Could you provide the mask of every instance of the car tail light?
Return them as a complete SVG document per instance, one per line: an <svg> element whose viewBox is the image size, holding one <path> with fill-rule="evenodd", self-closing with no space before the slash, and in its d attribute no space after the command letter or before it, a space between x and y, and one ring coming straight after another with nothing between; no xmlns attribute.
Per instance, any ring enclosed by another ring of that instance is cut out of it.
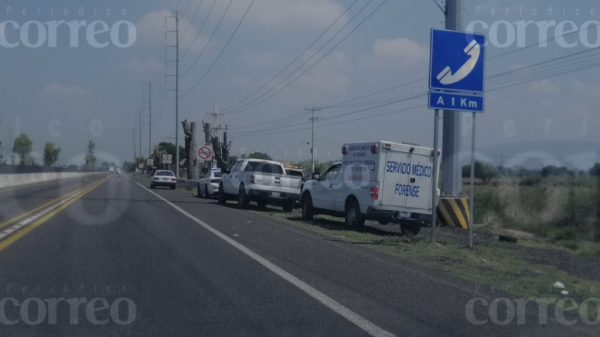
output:
<svg viewBox="0 0 600 337"><path fill-rule="evenodd" d="M370 149L372 154L376 154L377 152L377 145L371 145L371 149Z"/></svg>
<svg viewBox="0 0 600 337"><path fill-rule="evenodd" d="M254 184L255 182L255 177L256 176L252 175L250 177L250 183Z"/></svg>
<svg viewBox="0 0 600 337"><path fill-rule="evenodd" d="M369 193L373 199L377 200L379 195L379 187L377 186L373 186L375 187L369 187Z"/></svg>

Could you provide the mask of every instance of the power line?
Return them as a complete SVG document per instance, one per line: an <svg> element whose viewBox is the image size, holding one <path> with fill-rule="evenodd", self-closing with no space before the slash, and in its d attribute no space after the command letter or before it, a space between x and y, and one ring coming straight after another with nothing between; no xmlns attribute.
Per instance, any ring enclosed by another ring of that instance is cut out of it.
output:
<svg viewBox="0 0 600 337"><path fill-rule="evenodd" d="M233 0L230 0L228 5L225 11L221 17L216 27L205 46L203 48L201 52L189 68L185 71L183 75L181 75L181 78L185 77L189 72L192 69L203 54L207 47L209 45L218 29L229 9Z"/></svg>
<svg viewBox="0 0 600 337"><path fill-rule="evenodd" d="M357 29L379 9L387 0L384 0L364 19L325 54L309 67L289 82L287 84L264 99L261 100L257 103L248 107L247 106L251 104L265 95L278 86L291 76L303 66L335 37L340 32L357 16L370 4L372 0L370 0L348 23L329 40L321 48L299 67L282 80L275 86L267 91L257 98L239 108L238 108L228 113L232 114L236 114L250 109L259 105L277 94L286 88L293 83L320 62L323 58L327 56L338 46L343 42Z"/></svg>
<svg viewBox="0 0 600 337"><path fill-rule="evenodd" d="M575 67L571 67L570 69L563 69L558 72L552 73L544 72L546 73L531 74L536 78L534 79L530 78L523 81L519 81L502 86L489 89L488 92L495 91L527 83L540 78L546 78L549 76L556 76L600 66L600 61L591 64L579 65L575 64ZM426 107L426 104L412 107L364 117L345 121L316 126L314 127L317 128L363 120L367 118L371 118L390 114L405 111L422 107ZM272 132L260 134L252 133L232 135L239 138L247 137L262 136L306 130L312 129L309 127L296 129ZM377 107L360 110L334 116L328 118L324 118L320 121L336 118L377 108ZM289 127L310 124L305 122L306 123L300 123L288 126ZM427 92L413 97L415 98L427 95ZM570 56L574 57L581 53L575 53ZM564 60L564 57L560 57L555 60ZM285 128L288 127L283 127L279 128L274 128L270 131L278 129ZM508 74L512 72L505 72Z"/></svg>
<svg viewBox="0 0 600 337"><path fill-rule="evenodd" d="M201 33L201 32L211 13L215 5L217 0L214 0L213 3L210 8L207 15L204 20L199 29L196 35L191 43L186 49L182 55L181 54L180 60L187 54L191 47L195 42Z"/></svg>
<svg viewBox="0 0 600 337"><path fill-rule="evenodd" d="M213 68L224 52L228 46L238 30L245 18L253 4L255 0L252 0L252 1L243 16L230 37L225 45L215 60L211 65L209 68L196 84L191 88L188 92L181 96L181 99L185 97L193 91L204 79Z"/></svg>
<svg viewBox="0 0 600 337"><path fill-rule="evenodd" d="M261 90L267 86L284 72L303 55L327 33L340 19L344 17L349 10L359 1L355 0L331 25L324 31L301 53L292 61L284 68L278 73L270 80L258 89L245 98L231 106L224 109L221 111L225 112L245 101Z"/></svg>
<svg viewBox="0 0 600 337"><path fill-rule="evenodd" d="M189 29L192 25L192 24L196 17L204 1L205 0L202 0L198 6L194 14L185 30L180 39L180 43L181 42L187 33Z"/></svg>

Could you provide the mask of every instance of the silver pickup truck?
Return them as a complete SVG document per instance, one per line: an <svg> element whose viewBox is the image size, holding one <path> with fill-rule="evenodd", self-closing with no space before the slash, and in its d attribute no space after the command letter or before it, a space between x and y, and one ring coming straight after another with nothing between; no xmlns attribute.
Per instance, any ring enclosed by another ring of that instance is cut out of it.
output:
<svg viewBox="0 0 600 337"><path fill-rule="evenodd" d="M224 203L229 199L237 199L240 208L247 208L250 201L256 201L258 205L262 207L268 204L281 206L285 212L292 212L295 203L299 198L300 190L302 181L300 177L293 176L285 174L285 169L281 163L273 161L254 159L238 160L230 169L223 169L222 172L221 182L219 186L218 199L219 203Z"/></svg>

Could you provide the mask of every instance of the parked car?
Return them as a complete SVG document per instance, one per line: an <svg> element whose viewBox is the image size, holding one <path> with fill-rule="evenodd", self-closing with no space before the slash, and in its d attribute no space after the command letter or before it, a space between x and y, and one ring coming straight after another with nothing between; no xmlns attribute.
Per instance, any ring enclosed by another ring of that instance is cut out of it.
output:
<svg viewBox="0 0 600 337"><path fill-rule="evenodd" d="M164 170L156 170L151 178L150 188L153 189L157 187L162 186L170 187L170 189L176 189L177 180L174 173L172 171Z"/></svg>
<svg viewBox="0 0 600 337"><path fill-rule="evenodd" d="M302 191L305 182L308 181L308 176L305 170L300 167L292 167L286 166L285 169L285 174L293 176L300 177L302 181L301 184L301 189Z"/></svg>
<svg viewBox="0 0 600 337"><path fill-rule="evenodd" d="M219 187L218 199L219 203L225 203L228 199L237 198L240 208L247 208L250 201L256 201L259 206L264 206L268 204L282 206L285 212L289 212L293 211L294 205L300 194L301 179L298 177L286 175L284 168L280 162L255 159L238 160L229 170L223 169L223 173Z"/></svg>
<svg viewBox="0 0 600 337"><path fill-rule="evenodd" d="M302 217L306 220L311 220L315 214L326 214L345 217L346 225L353 228L362 227L366 220L375 220L385 225L393 221L401 224L402 230L416 235L419 231L421 222L426 217L430 217L433 209L431 196L433 164L433 149L410 144L403 144L384 141L346 144L342 147L343 161L334 164L321 175L317 174L305 184L301 199Z"/></svg>
<svg viewBox="0 0 600 337"><path fill-rule="evenodd" d="M206 175L199 181L198 186L198 190L197 195L198 197L202 196L205 198L209 198L218 195L219 184L221 181L222 172L217 168L213 168L208 171Z"/></svg>

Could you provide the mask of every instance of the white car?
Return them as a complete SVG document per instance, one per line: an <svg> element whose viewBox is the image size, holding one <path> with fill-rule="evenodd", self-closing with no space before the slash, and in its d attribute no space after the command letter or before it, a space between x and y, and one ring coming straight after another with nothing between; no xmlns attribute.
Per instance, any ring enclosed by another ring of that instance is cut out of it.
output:
<svg viewBox="0 0 600 337"><path fill-rule="evenodd" d="M151 178L150 188L153 189L160 186L170 187L170 189L176 189L177 180L175 175L172 171L164 170L157 170Z"/></svg>
<svg viewBox="0 0 600 337"><path fill-rule="evenodd" d="M205 198L209 198L218 194L219 183L221 182L221 176L222 174L219 168L213 168L198 182L198 190L197 195L198 197L202 196Z"/></svg>

